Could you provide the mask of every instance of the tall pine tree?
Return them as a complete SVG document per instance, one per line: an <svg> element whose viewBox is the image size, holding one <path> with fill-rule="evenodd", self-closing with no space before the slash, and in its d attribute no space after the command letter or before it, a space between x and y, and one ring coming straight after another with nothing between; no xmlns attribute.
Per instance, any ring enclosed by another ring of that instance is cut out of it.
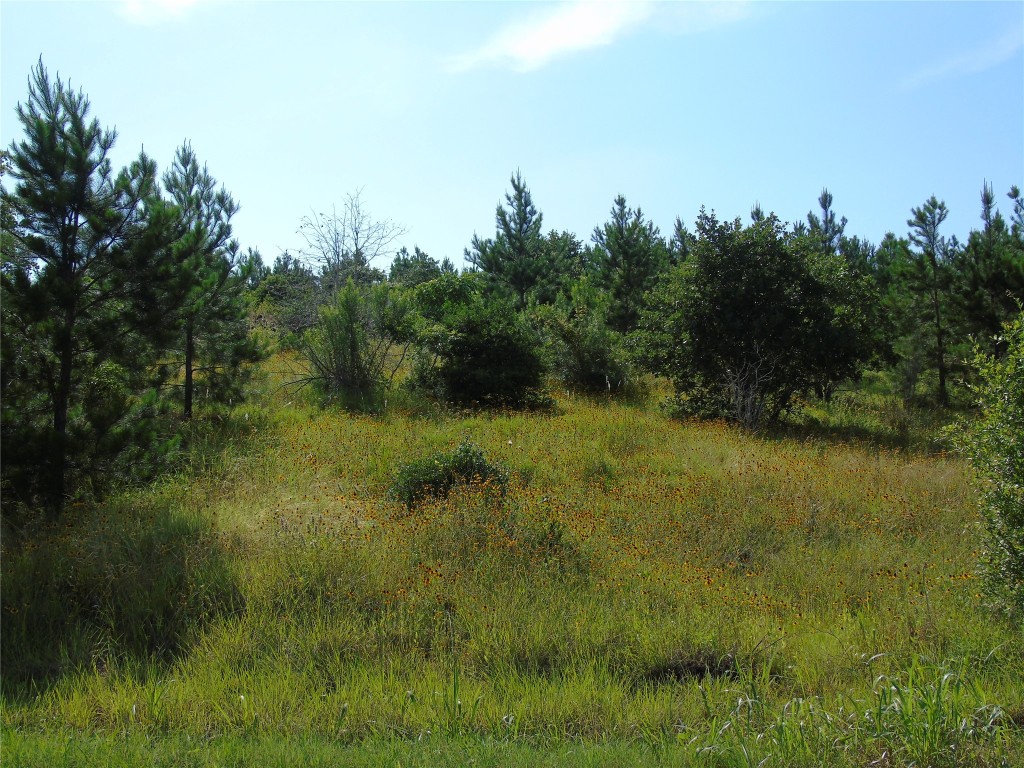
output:
<svg viewBox="0 0 1024 768"><path fill-rule="evenodd" d="M57 516L75 485L72 479L97 468L99 451L117 452L125 447L133 396L150 384L148 366L165 340L168 295L164 289L173 265L169 245L178 236L176 212L159 198L156 165L144 154L115 176L108 156L117 136L89 117L90 100L58 78L52 81L41 60L30 74L28 100L16 109L25 137L10 149L15 190L4 198L12 228L4 237L3 301L4 305L3 449L5 491L28 504L42 503Z"/></svg>
<svg viewBox="0 0 1024 768"><path fill-rule="evenodd" d="M628 332L636 328L644 294L652 288L657 278L669 266L669 251L657 228L652 222L646 221L641 210L628 208L624 196L620 195L615 199L611 212L611 219L601 227L595 228L593 235L599 267L599 284L610 293L609 326L618 331ZM680 245L685 244L686 238L681 234L682 226L680 221L677 228Z"/></svg>
<svg viewBox="0 0 1024 768"><path fill-rule="evenodd" d="M228 401L239 396L250 365L261 357L259 348L248 334L247 315L242 295L255 264L241 256L237 242L232 239L231 219L239 207L222 185L218 190L216 181L204 165L201 169L193 149L187 143L178 149L172 166L164 177L165 187L177 206L188 233L175 245L179 271L179 290L183 293L180 312L183 385L183 418L190 419L193 413L197 372L201 376L205 391L213 400Z"/></svg>
<svg viewBox="0 0 1024 768"><path fill-rule="evenodd" d="M546 289L550 284L557 284L560 274L560 265L553 261L560 251L546 248L542 232L543 215L536 209L529 189L518 171L511 178L512 192L505 195L506 208L499 203L496 209L496 235L494 239L482 239L474 235L471 250L465 250L465 257L470 264L487 275L491 285L512 298L517 309L525 308L529 294L536 288Z"/></svg>
<svg viewBox="0 0 1024 768"><path fill-rule="evenodd" d="M906 222L910 228L909 243L917 249L909 249L910 259L901 275L904 285L912 297L915 314L929 335L931 357L938 374L936 396L940 405L947 405L949 401L947 381L949 371L948 350L950 339L950 320L949 316L950 288L952 273L951 265L958 245L939 234L939 229L949 214L946 205L933 196L921 206L912 209L912 218Z"/></svg>

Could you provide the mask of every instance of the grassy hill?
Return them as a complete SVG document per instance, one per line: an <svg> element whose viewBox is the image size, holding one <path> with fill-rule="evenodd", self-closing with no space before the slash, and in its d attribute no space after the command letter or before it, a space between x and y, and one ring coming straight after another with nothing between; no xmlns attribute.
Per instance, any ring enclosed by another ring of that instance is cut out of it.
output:
<svg viewBox="0 0 1024 768"><path fill-rule="evenodd" d="M428 407L392 409L378 418L320 409L269 385L254 402L198 426L182 469L152 487L70 510L61 525L4 538L2 597L3 752L5 765L465 765L1015 765L1024 753L1024 631L986 608L976 575L981 533L967 464L945 453L903 413L890 419L881 400L861 393L805 413L803 425L786 434L753 436L725 425L669 421L649 397L630 402L561 395L546 413L444 413ZM466 439L511 471L507 490L476 483L408 508L387 495L404 462L448 451Z"/></svg>

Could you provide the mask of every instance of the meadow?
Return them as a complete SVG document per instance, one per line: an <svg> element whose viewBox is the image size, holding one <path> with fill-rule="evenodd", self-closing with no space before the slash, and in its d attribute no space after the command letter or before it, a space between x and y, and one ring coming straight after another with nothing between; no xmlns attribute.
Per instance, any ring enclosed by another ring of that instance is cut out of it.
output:
<svg viewBox="0 0 1024 768"><path fill-rule="evenodd" d="M977 573L982 536L968 464L945 450L938 421L871 392L840 393L830 405L810 404L787 430L754 435L722 423L672 421L657 408L658 387L630 398L590 398L561 392L546 412L449 412L423 403L395 402L381 415L357 415L317 406L307 394L281 389L271 374L250 403L197 422L182 466L152 486L119 494L100 505L75 505L57 527L40 523L4 537L2 598L2 753L4 765L375 765L1024 766L1024 629L988 606ZM410 506L387 493L404 463L451 449L467 439L511 471L507 489L480 482Z"/></svg>

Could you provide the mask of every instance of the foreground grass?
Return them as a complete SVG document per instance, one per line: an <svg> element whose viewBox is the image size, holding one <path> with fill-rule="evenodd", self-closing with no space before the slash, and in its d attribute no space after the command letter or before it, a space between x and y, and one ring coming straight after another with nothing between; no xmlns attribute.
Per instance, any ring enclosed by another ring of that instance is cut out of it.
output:
<svg viewBox="0 0 1024 768"><path fill-rule="evenodd" d="M73 513L67 524L3 552L3 749L18 764L251 764L258 755L262 764L553 764L806 765L835 764L1012 765L1024 751L1024 632L987 609L974 575L979 545L974 499L964 463L932 450L878 449L855 424L847 402L842 430L829 432L823 413L802 435L753 437L721 425L673 423L647 406L564 397L550 415L488 414L358 417L280 402L238 410L210 450L193 449L193 467L151 489ZM466 436L513 470L516 479L504 497L473 487L410 511L385 497L400 463L454 446Z"/></svg>

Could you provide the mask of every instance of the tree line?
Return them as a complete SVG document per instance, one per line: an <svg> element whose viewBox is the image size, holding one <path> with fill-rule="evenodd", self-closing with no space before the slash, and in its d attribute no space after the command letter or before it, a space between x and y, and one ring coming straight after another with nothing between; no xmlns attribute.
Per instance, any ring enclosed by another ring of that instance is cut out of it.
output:
<svg viewBox="0 0 1024 768"><path fill-rule="evenodd" d="M464 271L417 248L394 250L403 228L371 216L357 191L329 212L313 212L298 224L304 247L265 266L258 252L239 248L230 223L239 206L184 143L162 176L145 153L115 175L108 156L117 136L90 117L88 98L47 73L41 61L30 76L28 99L16 112L25 135L4 154L3 174L14 182L3 190L2 482L5 500L60 512L69 497L101 493L112 478L153 476L181 444L183 426L199 408L241 401L249 375L272 343L294 348L306 369L297 383L312 384L325 399L353 408L379 409L394 386L402 386L459 406L544 407L550 400L545 383L594 392L621 392L645 372L667 377L675 389L670 408L680 415L731 419L751 429L779 420L805 397L829 399L838 387L870 369L890 370L904 399L947 406L954 384L970 372L965 363L973 344L1000 360L1009 350L1002 328L1020 313L1024 294L1024 201L1013 187L1008 220L1000 213L992 186L981 188L981 224L962 242L941 229L949 211L933 196L909 213L906 235L887 234L877 245L850 234L827 189L804 220L788 225L755 204L746 223L701 209L691 230L678 217L668 237L620 195L586 242L571 232L544 231L542 214L518 171L496 209L493 235L471 237Z"/></svg>

